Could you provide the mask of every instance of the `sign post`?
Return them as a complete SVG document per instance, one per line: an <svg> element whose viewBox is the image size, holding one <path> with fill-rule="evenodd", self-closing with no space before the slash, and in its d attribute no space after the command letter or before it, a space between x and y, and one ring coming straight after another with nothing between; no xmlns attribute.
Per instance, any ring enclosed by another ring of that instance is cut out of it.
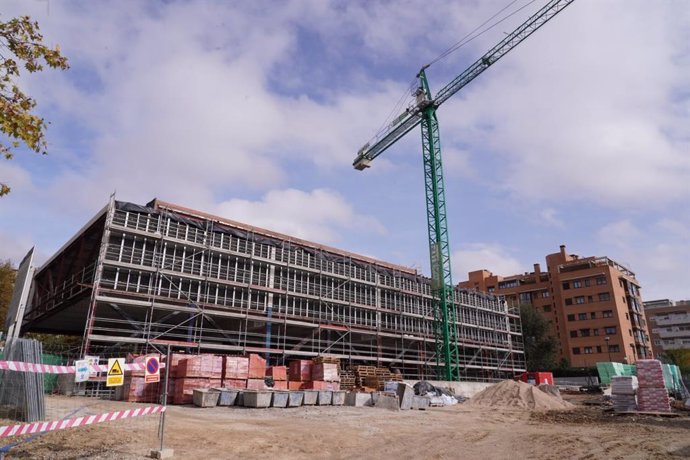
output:
<svg viewBox="0 0 690 460"><path fill-rule="evenodd" d="M108 358L108 367L106 383L106 387L117 386L122 386L124 382L124 368L125 358Z"/></svg>
<svg viewBox="0 0 690 460"><path fill-rule="evenodd" d="M160 366L158 357L146 357L145 376L145 384L160 382Z"/></svg>

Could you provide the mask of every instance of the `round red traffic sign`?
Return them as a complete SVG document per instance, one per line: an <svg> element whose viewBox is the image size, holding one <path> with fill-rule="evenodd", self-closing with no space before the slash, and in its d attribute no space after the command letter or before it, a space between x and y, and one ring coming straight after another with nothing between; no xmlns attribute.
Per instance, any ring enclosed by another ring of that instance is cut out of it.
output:
<svg viewBox="0 0 690 460"><path fill-rule="evenodd" d="M159 370L159 363L158 358L152 357L153 358L148 358L146 364L147 372L150 374L156 374Z"/></svg>

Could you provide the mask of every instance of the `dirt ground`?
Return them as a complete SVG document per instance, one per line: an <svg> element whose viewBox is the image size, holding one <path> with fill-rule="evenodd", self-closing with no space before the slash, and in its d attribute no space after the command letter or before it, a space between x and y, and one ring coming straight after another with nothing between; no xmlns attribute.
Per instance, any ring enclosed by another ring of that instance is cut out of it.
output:
<svg viewBox="0 0 690 460"><path fill-rule="evenodd" d="M634 459L690 458L690 412L674 419L646 416L621 416L603 412L601 407L583 406L582 402L595 397L565 396L578 407L570 411L532 412L524 410L474 407L462 404L423 411L390 411L368 407L305 407L289 409L201 408L170 406L166 418L166 447L174 448L175 458L200 459L238 458L245 459L326 459L411 458L445 459L468 458L504 459L514 458ZM156 444L157 417L146 420L121 421L45 434L9 450L6 458L143 458ZM102 409L112 410L113 404L123 404L102 401Z"/></svg>

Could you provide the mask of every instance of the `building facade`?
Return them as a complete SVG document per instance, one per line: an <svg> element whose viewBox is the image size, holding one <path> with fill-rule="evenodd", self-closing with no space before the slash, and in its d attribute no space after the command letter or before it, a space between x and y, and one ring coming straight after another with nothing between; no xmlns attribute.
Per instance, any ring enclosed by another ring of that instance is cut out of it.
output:
<svg viewBox="0 0 690 460"><path fill-rule="evenodd" d="M644 302L645 313L649 326L651 334L652 348L655 355L663 354L664 351L678 349L690 349L690 300L683 300L675 302L665 299Z"/></svg>
<svg viewBox="0 0 690 460"><path fill-rule="evenodd" d="M596 362L607 361L633 363L638 359L652 357L649 335L640 294L640 285L632 271L607 257L583 257L567 253L565 246L561 246L560 251L546 256L547 271L542 271L540 264L534 264L534 272L503 277L484 270L471 272L467 281L459 283L459 287L504 296L510 305L517 306L527 304L541 311L549 321L560 344L558 351L559 359L566 358L572 367L593 366Z"/></svg>
<svg viewBox="0 0 690 460"><path fill-rule="evenodd" d="M430 280L411 269L156 200L144 206L113 200L36 272L22 330L84 335L84 353L96 347L122 347L144 351L168 346L222 353L264 353L272 363L325 354L341 358L344 363L395 366L409 379L433 377L438 367L433 326L433 299ZM518 311L498 297L457 289L453 300L456 316L463 377L468 380L504 379L524 370L524 356Z"/></svg>

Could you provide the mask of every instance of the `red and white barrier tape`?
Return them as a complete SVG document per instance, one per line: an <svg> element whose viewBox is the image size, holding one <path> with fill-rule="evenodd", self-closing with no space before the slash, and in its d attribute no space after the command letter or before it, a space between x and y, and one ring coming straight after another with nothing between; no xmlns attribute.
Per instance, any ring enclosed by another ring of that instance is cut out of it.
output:
<svg viewBox="0 0 690 460"><path fill-rule="evenodd" d="M165 406L148 406L143 408L131 409L100 414L73 418L55 421L41 422L36 422L24 424L0 426L0 438L59 430L112 421L128 418L138 417L160 413L165 411Z"/></svg>
<svg viewBox="0 0 690 460"><path fill-rule="evenodd" d="M12 361L0 361L0 370L4 370L24 372L58 374L75 374L75 366L67 366L40 364ZM126 363L124 366L124 371L144 371L146 367L146 363ZM108 365L91 365L90 370L94 372L108 372ZM160 363L160 368L164 368L166 363Z"/></svg>

